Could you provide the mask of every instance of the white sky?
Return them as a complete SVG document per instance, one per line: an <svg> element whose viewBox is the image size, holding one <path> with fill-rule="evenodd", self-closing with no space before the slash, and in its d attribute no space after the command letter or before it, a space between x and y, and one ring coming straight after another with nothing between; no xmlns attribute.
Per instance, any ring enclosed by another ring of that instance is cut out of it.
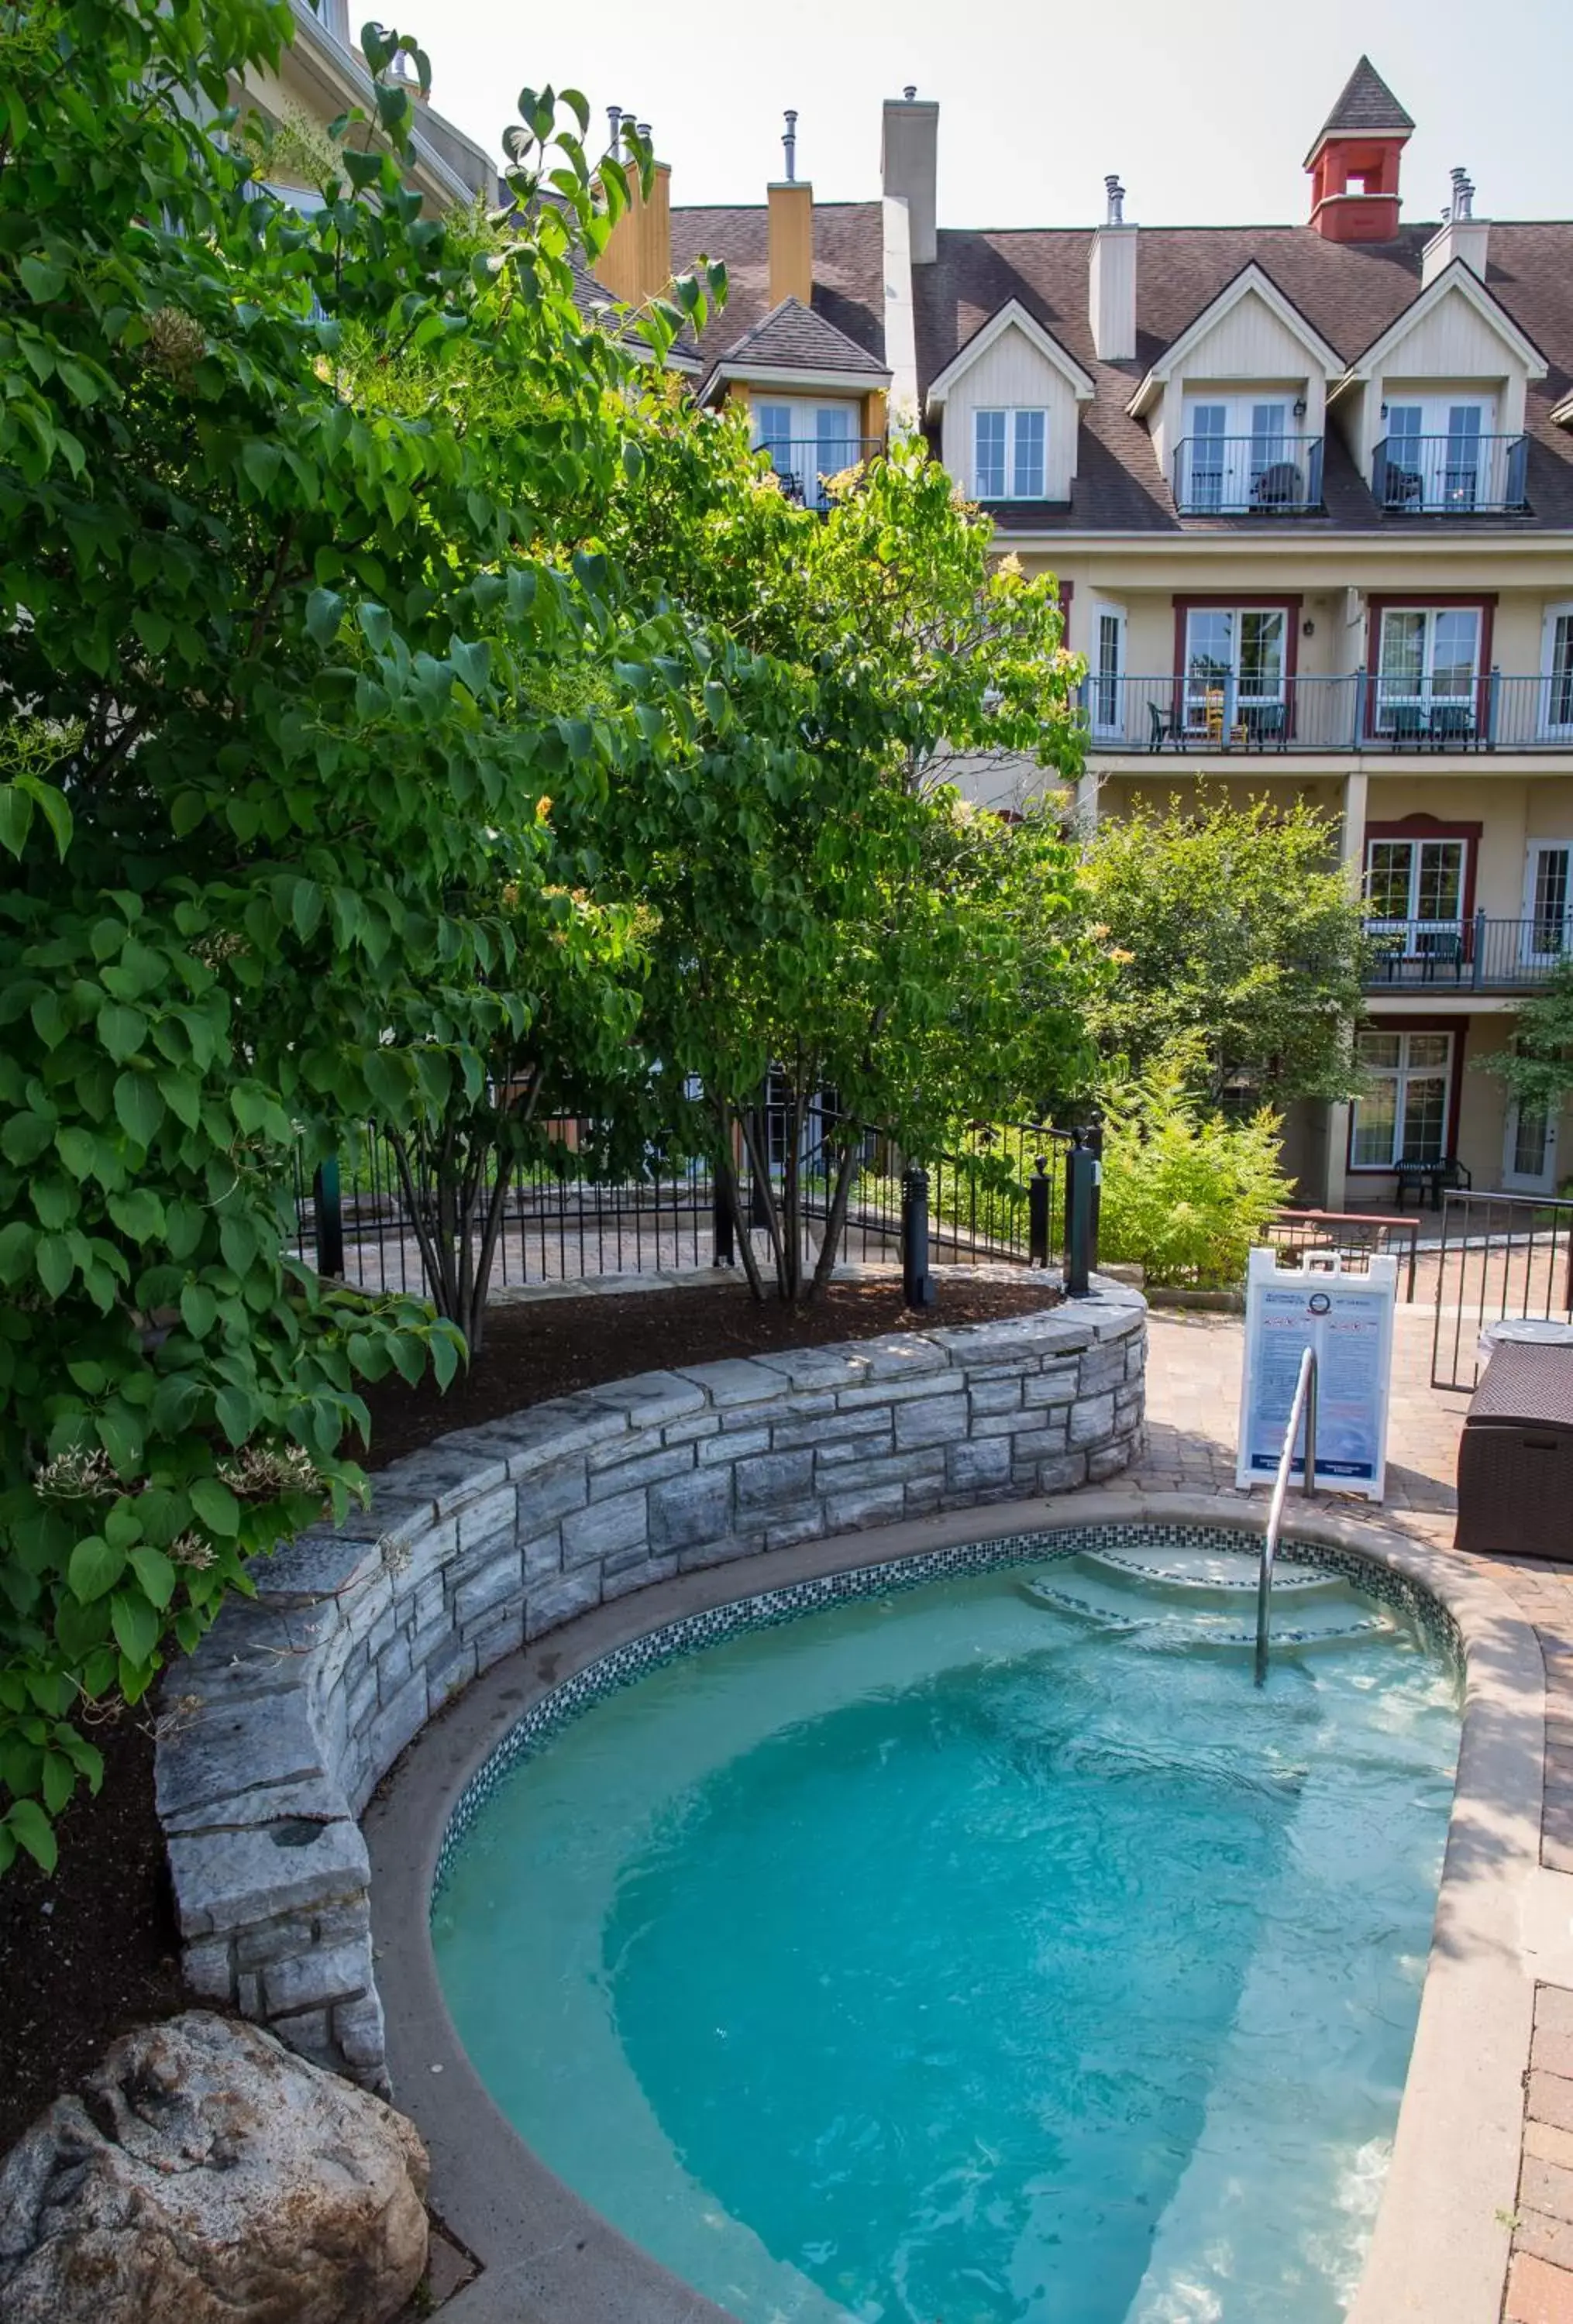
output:
<svg viewBox="0 0 1573 2324"><path fill-rule="evenodd" d="M1568 0L1326 0L1298 16L1239 0L1132 0L1028 8L1002 0L908 0L876 24L848 0L808 0L773 8L753 0L597 0L582 9L525 10L507 0L401 0L396 23L429 49L435 105L494 153L521 83L579 86L597 110L592 131L604 134L604 106L615 99L652 124L679 203L761 201L767 179L781 174L782 108L799 108L799 169L821 199L868 199L878 193L880 101L909 82L939 102L939 219L942 226L1091 225L1101 216L1104 172L1119 171L1129 191L1127 216L1145 224L1300 222L1309 213L1303 156L1363 49L1419 125L1402 158L1403 218L1415 225L1440 216L1453 163L1470 169L1479 217L1573 217L1573 6Z"/></svg>

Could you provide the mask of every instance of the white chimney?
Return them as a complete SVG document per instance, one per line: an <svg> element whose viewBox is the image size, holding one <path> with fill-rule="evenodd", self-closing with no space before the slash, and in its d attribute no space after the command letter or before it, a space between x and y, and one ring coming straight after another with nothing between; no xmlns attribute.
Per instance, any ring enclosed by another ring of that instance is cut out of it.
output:
<svg viewBox="0 0 1573 2324"><path fill-rule="evenodd" d="M915 87L908 87L900 100L885 100L883 110L882 190L884 197L905 199L910 217L911 260L915 264L933 263L937 256L937 184L938 101L918 101Z"/></svg>
<svg viewBox="0 0 1573 2324"><path fill-rule="evenodd" d="M1486 272L1489 222L1473 217L1474 188L1465 169L1457 167L1451 171L1451 188L1448 207L1440 227L1425 246L1422 254L1422 288L1430 285L1454 260L1460 260L1484 281Z"/></svg>
<svg viewBox="0 0 1573 2324"><path fill-rule="evenodd" d="M1106 177L1106 212L1105 221L1093 235L1089 263L1089 318L1096 354L1102 362L1133 361L1136 353L1136 281L1137 226L1124 220L1124 189L1115 175Z"/></svg>

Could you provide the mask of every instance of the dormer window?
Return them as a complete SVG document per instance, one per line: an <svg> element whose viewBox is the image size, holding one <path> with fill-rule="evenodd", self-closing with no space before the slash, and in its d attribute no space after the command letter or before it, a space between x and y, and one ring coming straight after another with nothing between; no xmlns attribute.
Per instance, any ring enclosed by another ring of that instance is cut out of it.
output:
<svg viewBox="0 0 1573 2324"><path fill-rule="evenodd" d="M1248 394L1227 397L1211 394L1187 398L1184 409L1186 433L1175 457L1176 503L1184 514L1292 511L1316 505L1320 500L1320 440L1312 443L1300 432L1306 402L1304 396Z"/></svg>
<svg viewBox="0 0 1573 2324"><path fill-rule="evenodd" d="M979 408L974 413L973 495L979 501L1041 500L1045 493L1048 436L1047 410L1029 408Z"/></svg>
<svg viewBox="0 0 1573 2324"><path fill-rule="evenodd" d="M1493 433L1494 405L1491 398L1417 397L1390 400L1386 412L1383 506L1399 511L1468 513L1482 506L1501 507L1505 498L1505 485L1494 477L1496 447L1505 441Z"/></svg>

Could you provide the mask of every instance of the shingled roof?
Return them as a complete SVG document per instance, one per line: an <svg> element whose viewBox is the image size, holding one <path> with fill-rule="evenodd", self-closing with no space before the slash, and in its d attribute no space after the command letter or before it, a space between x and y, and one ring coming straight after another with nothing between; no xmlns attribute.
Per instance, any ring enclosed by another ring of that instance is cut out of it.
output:
<svg viewBox="0 0 1573 2324"><path fill-rule="evenodd" d="M794 297L782 301L717 358L710 379L725 375L745 376L751 372L783 370L843 375L849 381L888 383L890 375L884 366L819 314L805 307Z"/></svg>
<svg viewBox="0 0 1573 2324"><path fill-rule="evenodd" d="M1373 68L1368 57L1362 55L1311 148L1312 156L1327 138L1333 135L1408 135L1416 124Z"/></svg>
<svg viewBox="0 0 1573 2324"><path fill-rule="evenodd" d="M884 364L883 225L882 204L873 203L816 203L813 215L814 280L812 309L881 367ZM671 255L676 271L688 270L700 255L726 264L729 287L726 306L710 318L699 344L707 369L770 313L767 211L763 205L674 208L671 214Z"/></svg>
<svg viewBox="0 0 1573 2324"><path fill-rule="evenodd" d="M1093 346L1087 298L1092 235L1087 229L939 230L936 263L913 269L920 394L996 309L1014 297L1095 379L1096 395L1081 408L1077 473L1069 506L1004 502L993 511L1001 530L1186 530L1250 529L1252 518L1179 518L1148 430L1125 408L1148 368L1243 268L1254 259L1345 362L1352 364L1420 292L1422 252L1435 227L1408 226L1391 243L1337 245L1307 226L1142 228L1137 253L1137 355L1130 364L1100 363ZM1573 221L1491 225L1487 288L1545 355L1549 375L1528 388L1530 516L1504 522L1573 530L1573 443L1551 415L1573 392ZM1328 429L1323 483L1327 523L1340 528L1378 528L1385 522L1335 428Z"/></svg>

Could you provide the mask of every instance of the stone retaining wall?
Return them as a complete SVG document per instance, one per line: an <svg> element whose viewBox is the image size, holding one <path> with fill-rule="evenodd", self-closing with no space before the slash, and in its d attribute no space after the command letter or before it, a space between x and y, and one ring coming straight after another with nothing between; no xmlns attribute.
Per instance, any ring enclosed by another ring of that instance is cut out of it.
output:
<svg viewBox="0 0 1573 2324"><path fill-rule="evenodd" d="M337 1528L319 1528L255 1565L256 1600L230 1602L195 1656L171 1674L156 1772L190 1985L195 1993L236 2006L308 2056L377 2087L385 2080L382 2013L371 1964L368 1860L356 1819L381 1776L429 1719L499 1658L593 1606L693 1568L942 1509L1061 1491L1116 1474L1132 1458L1144 1410L1145 1305L1135 1291L1101 1282L1091 1298L1024 1317L646 1374L452 1434L376 1476L371 1508Z"/></svg>

